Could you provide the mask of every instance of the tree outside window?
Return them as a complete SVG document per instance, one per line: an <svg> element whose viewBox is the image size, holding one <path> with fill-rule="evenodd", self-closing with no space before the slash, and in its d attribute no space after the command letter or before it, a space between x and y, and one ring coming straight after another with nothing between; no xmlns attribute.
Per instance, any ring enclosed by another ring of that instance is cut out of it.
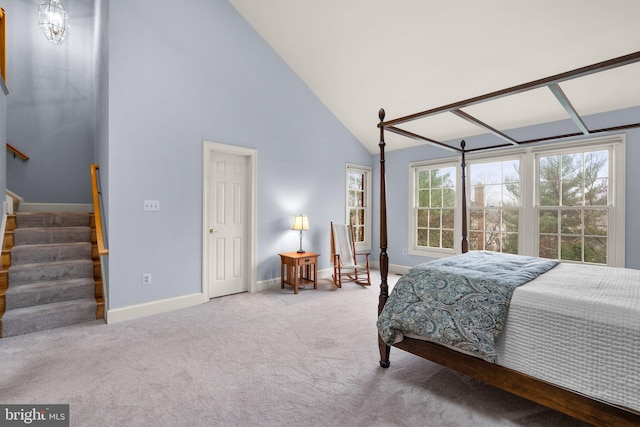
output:
<svg viewBox="0 0 640 427"><path fill-rule="evenodd" d="M598 151L549 156L540 156L538 160L539 203L538 216L539 244L538 251L540 257L590 263L607 264L608 219L610 206L609 199L609 150Z"/></svg>
<svg viewBox="0 0 640 427"><path fill-rule="evenodd" d="M576 262L625 267L625 142L623 134L595 139L569 141L494 152L490 155L470 153L467 157L467 171L468 241L470 250L489 250ZM409 198L409 253L413 255L436 257L448 256L460 250L461 212L456 207L456 182L461 176L458 158L446 158L410 163L412 197Z"/></svg>
<svg viewBox="0 0 640 427"><path fill-rule="evenodd" d="M504 161L469 164L470 199L469 204L469 249L474 250L484 250L518 254L520 211L520 159L509 159Z"/></svg>
<svg viewBox="0 0 640 427"><path fill-rule="evenodd" d="M355 243L358 250L370 249L371 244L370 240L370 181L371 169L363 166L347 165L347 171L346 175L347 179L347 221L353 227L355 238Z"/></svg>
<svg viewBox="0 0 640 427"><path fill-rule="evenodd" d="M445 168L421 169L417 171L417 179L415 203L416 215L416 246L421 247L449 249L454 249L455 190L455 167L443 167Z"/></svg>

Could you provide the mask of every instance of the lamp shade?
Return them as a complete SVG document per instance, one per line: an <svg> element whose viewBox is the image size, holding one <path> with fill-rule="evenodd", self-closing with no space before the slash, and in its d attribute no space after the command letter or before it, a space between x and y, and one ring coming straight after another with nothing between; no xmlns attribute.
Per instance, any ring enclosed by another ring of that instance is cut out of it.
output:
<svg viewBox="0 0 640 427"><path fill-rule="evenodd" d="M295 215L294 218L293 224L291 229L294 230L307 230L309 229L309 225L308 218L306 215Z"/></svg>

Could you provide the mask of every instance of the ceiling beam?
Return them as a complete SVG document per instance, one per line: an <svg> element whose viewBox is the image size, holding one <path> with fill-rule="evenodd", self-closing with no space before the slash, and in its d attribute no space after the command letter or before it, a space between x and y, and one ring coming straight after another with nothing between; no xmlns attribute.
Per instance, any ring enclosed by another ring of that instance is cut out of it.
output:
<svg viewBox="0 0 640 427"><path fill-rule="evenodd" d="M430 143L434 144L442 148L449 150L449 151L462 152L462 150L455 147L450 146L446 144L421 135L410 132L393 126L388 127L384 127L387 131L401 135L415 140L422 141L426 141Z"/></svg>
<svg viewBox="0 0 640 427"><path fill-rule="evenodd" d="M461 118L475 125L490 131L490 132L514 145L520 144L514 139L500 131L492 127L476 118L461 110L457 109L450 112Z"/></svg>
<svg viewBox="0 0 640 427"><path fill-rule="evenodd" d="M576 125L584 135L589 135L590 132L586 125L567 97L566 95L557 83L552 83L548 87L569 115Z"/></svg>
<svg viewBox="0 0 640 427"><path fill-rule="evenodd" d="M622 131L630 129L640 128L640 122L635 122L637 123L633 123L609 127L605 128L593 129L589 130L591 135L599 133L604 133ZM525 144L562 139L574 137L582 136L583 134L579 132L557 135L527 140L520 141L520 144Z"/></svg>
<svg viewBox="0 0 640 427"><path fill-rule="evenodd" d="M632 64L640 61L640 51L569 71L541 79L518 85L505 89L435 108L384 122L378 124L379 127L388 127L441 113L448 112L479 103L504 97L520 93L580 77L626 65Z"/></svg>

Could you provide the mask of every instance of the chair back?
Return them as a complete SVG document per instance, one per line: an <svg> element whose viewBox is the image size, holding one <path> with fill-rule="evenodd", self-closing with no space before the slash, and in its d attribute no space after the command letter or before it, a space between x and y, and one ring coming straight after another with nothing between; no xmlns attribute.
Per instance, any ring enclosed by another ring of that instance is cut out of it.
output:
<svg viewBox="0 0 640 427"><path fill-rule="evenodd" d="M350 225L342 224L332 224L332 247L333 253L340 255L340 262L342 266L351 266L355 265L355 247L353 241L353 233Z"/></svg>

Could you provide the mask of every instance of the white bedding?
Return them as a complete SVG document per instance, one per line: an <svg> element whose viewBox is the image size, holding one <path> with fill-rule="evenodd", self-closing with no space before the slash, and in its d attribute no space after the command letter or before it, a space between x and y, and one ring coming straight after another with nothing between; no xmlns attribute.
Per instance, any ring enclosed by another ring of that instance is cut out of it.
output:
<svg viewBox="0 0 640 427"><path fill-rule="evenodd" d="M513 295L504 330L497 343L498 364L577 392L640 412L640 270L624 269L561 263L553 269L534 280L516 289Z"/></svg>
<svg viewBox="0 0 640 427"><path fill-rule="evenodd" d="M561 263L556 267L514 291L504 329L496 343L498 364L593 398L640 412L640 270ZM422 339L426 337L407 334L411 338Z"/></svg>

